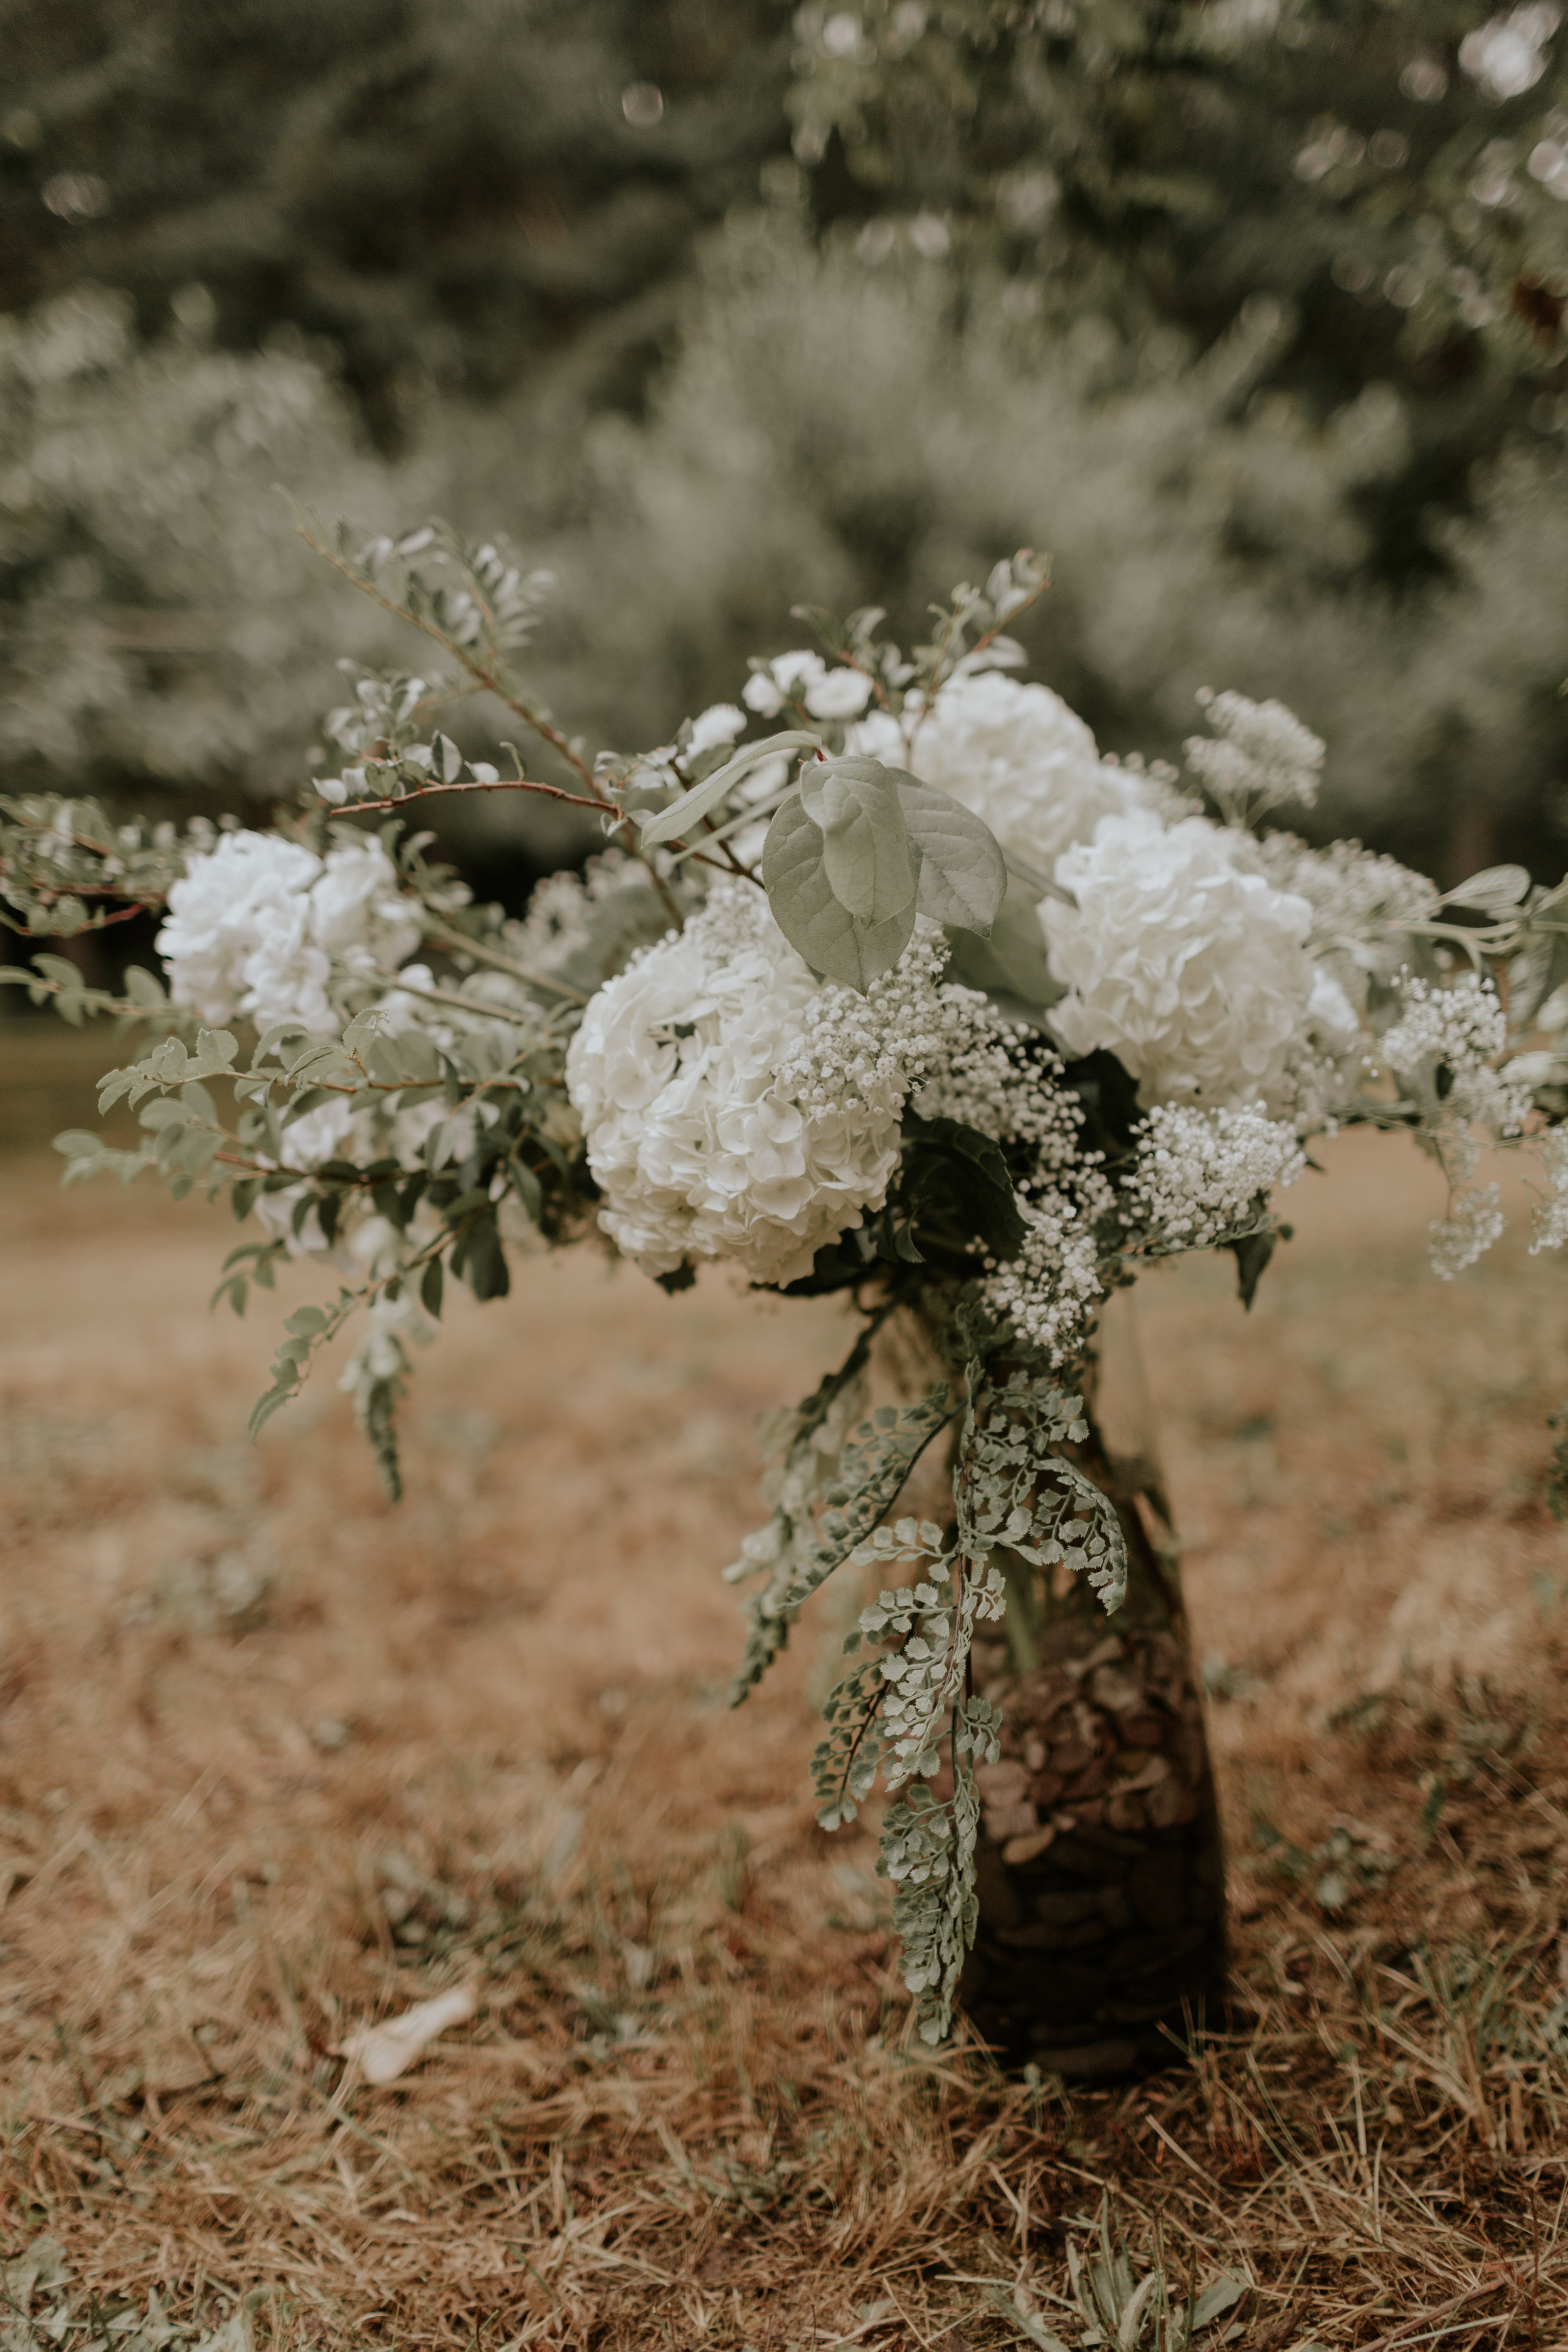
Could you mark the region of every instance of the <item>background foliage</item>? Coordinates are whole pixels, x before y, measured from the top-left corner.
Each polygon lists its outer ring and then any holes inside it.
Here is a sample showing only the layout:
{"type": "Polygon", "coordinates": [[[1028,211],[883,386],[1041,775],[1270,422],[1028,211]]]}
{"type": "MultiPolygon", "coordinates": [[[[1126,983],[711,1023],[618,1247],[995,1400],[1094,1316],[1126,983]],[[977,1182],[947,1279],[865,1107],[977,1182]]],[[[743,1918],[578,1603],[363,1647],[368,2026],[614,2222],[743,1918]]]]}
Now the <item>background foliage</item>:
{"type": "MultiPolygon", "coordinates": [[[[6,788],[82,790],[158,811],[290,790],[336,688],[320,648],[391,651],[373,615],[309,563],[272,486],[381,527],[429,511],[500,521],[562,583],[542,650],[556,704],[605,745],[656,740],[737,684],[745,654],[797,640],[791,603],[879,604],[911,635],[927,599],[1023,541],[1051,551],[1057,585],[1025,634],[1030,656],[1114,748],[1171,749],[1203,684],[1284,696],[1331,745],[1321,816],[1453,878],[1496,856],[1561,866],[1568,547],[1562,493],[1568,99],[1552,10],[1303,0],[828,7],[362,0],[324,14],[276,0],[214,12],[187,1],[22,0],[7,11],[8,94],[0,131],[0,659],[6,788]]],[[[506,896],[580,845],[573,827],[488,802],[449,839],[506,896]]]]}

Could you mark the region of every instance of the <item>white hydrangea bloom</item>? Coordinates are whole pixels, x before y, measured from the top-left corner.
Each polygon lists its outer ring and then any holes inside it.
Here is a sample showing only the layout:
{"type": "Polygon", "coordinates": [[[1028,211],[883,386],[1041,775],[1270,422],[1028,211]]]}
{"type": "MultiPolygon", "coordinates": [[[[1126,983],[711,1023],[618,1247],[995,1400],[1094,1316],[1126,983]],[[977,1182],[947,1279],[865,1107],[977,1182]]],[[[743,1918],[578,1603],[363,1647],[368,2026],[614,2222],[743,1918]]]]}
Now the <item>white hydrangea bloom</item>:
{"type": "Polygon", "coordinates": [[[1060,698],[1041,684],[1023,684],[992,669],[955,675],[940,688],[930,711],[921,718],[907,756],[899,722],[876,713],[852,730],[851,747],[949,791],[984,822],[1001,845],[1050,875],[1064,850],[1091,837],[1100,819],[1148,807],[1148,782],[1133,772],[1100,758],[1091,731],[1060,698]]]}
{"type": "Polygon", "coordinates": [[[1092,841],[1069,850],[1057,864],[1057,879],[1075,893],[1077,908],[1047,901],[1042,911],[1053,971],[1068,993],[1052,1009],[1051,1025],[1071,1055],[1109,1048],[1135,1078],[1144,1106],[1183,1101],[1208,1108],[1277,1107],[1289,1097],[1288,1065],[1312,1028],[1316,970],[1305,949],[1312,911],[1305,899],[1275,888],[1255,867],[1247,838],[1194,816],[1165,829],[1147,815],[1103,818],[1092,841]]]}
{"type": "Polygon", "coordinates": [[[690,1258],[731,1257],[757,1282],[786,1283],[806,1273],[816,1252],[881,1204],[899,1160],[900,1115],[911,1088],[954,1039],[965,1038],[987,1009],[973,992],[937,985],[946,947],[939,933],[924,932],[865,996],[818,982],[778,929],[761,893],[720,890],[686,929],[643,953],[593,997],[567,1056],[568,1090],[582,1119],[591,1169],[605,1195],[600,1224],[651,1276],[673,1272],[690,1258]]]}
{"type": "Polygon", "coordinates": [[[335,847],[325,857],[272,835],[240,831],[221,835],[213,849],[194,856],[169,893],[168,912],[155,943],[168,966],[171,996],[215,1026],[247,1017],[259,1029],[293,1020],[315,1034],[330,1034],[339,1024],[331,995],[335,962],[372,972],[402,963],[418,943],[420,929],[398,887],[396,869],[379,840],[368,839],[335,847]]]}
{"type": "Polygon", "coordinates": [[[1153,1108],[1142,1128],[1135,1170],[1126,1190],[1123,1213],[1170,1249],[1210,1247],[1249,1220],[1258,1199],[1295,1181],[1306,1165],[1294,1129],[1251,1110],[1200,1110],[1177,1105],[1153,1108]]]}

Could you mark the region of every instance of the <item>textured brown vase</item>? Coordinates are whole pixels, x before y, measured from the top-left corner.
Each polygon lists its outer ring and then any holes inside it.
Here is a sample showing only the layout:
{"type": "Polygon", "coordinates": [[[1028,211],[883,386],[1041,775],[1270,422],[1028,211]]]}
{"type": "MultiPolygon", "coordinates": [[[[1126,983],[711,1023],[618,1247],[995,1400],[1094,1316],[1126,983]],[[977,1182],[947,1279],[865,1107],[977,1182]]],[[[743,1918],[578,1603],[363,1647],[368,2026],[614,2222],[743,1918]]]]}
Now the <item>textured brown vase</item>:
{"type": "Polygon", "coordinates": [[[1126,1603],[1109,1620],[1081,1582],[1022,1569],[1010,1580],[1008,1618],[973,1646],[973,1686],[1005,1710],[1002,1759],[979,1773],[984,1815],[978,1857],[979,1934],[960,1989],[960,2002],[1005,2064],[1032,2063],[1071,2081],[1116,2080],[1171,2064],[1196,2026],[1218,2022],[1226,1965],[1224,1858],[1202,1706],[1128,1294],[1117,1294],[1102,1319],[1084,1396],[1091,1430],[1079,1464],[1114,1499],[1126,1536],[1130,1570],[1126,1603]]]}

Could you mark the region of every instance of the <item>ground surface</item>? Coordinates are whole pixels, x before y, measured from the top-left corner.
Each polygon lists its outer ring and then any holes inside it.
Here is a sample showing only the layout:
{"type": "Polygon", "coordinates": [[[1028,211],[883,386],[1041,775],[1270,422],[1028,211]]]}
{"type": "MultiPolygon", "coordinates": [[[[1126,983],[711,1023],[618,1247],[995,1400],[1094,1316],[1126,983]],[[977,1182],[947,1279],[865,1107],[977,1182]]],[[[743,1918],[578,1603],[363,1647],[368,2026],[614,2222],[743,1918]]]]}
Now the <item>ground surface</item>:
{"type": "MultiPolygon", "coordinates": [[[[1180,1265],[1142,1286],[1141,1315],[1212,1705],[1235,1874],[1237,2011],[1199,2063],[1132,2091],[1076,2096],[994,2080],[973,2053],[911,2058],[869,1841],[815,1830],[804,1769],[842,1616],[805,1631],[775,1682],[738,1716],[722,1703],[738,1643],[734,1598],[717,1577],[754,1513],[751,1418],[813,1385],[842,1328],[836,1307],[759,1304],[713,1278],[677,1300],[590,1257],[526,1265],[508,1303],[453,1308],[405,1416],[408,1501],[388,1507],[330,1372],[251,1449],[242,1429],[270,1351],[269,1300],[242,1324],[205,1312],[232,1225],[152,1190],[57,1189],[58,1162],[34,1146],[0,1152],[0,2260],[50,2232],[76,2276],[33,2297],[99,2344],[141,2345],[117,2297],[279,2343],[903,2347],[1079,2342],[1067,2266],[1109,2186],[1137,2278],[1158,2261],[1177,2295],[1225,2267],[1254,2284],[1212,2328],[1250,2347],[1568,2344],[1568,1966],[1562,1913],[1568,1832],[1567,1539],[1543,1507],[1548,1416],[1568,1393],[1568,1269],[1510,1244],[1451,1287],[1424,1268],[1431,1178],[1405,1147],[1353,1138],[1294,1197],[1298,1234],[1245,1318],[1220,1264],[1180,1265]],[[477,1986],[480,2008],[397,2084],[370,2088],[331,2053],[348,2029],[457,1982],[477,1986]]],[[[0,1111],[11,1138],[86,1121],[72,1069],[15,1046],[0,1052],[0,1111]]]]}

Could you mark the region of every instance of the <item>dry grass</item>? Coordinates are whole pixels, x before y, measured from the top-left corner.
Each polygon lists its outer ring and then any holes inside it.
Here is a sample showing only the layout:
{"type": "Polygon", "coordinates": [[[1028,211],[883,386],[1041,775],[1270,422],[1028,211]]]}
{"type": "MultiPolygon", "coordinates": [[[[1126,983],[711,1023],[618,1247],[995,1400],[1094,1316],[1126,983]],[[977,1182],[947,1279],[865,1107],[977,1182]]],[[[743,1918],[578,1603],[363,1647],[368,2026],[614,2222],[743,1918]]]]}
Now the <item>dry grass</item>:
{"type": "Polygon", "coordinates": [[[389,1511],[329,1380],[250,1451],[240,1436],[268,1335],[202,1310],[229,1228],[149,1193],[58,1192],[45,1154],[7,1154],[0,1317],[5,1633],[0,1753],[1,2259],[47,2229],[68,2251],[72,2325],[106,2345],[116,2296],[251,2326],[258,2341],[510,2347],[1003,2347],[1054,2331],[1077,2346],[1065,2257],[1111,2186],[1136,2274],[1158,2258],[1177,2290],[1227,2265],[1255,2285],[1217,2324],[1248,2347],[1568,2344],[1568,2006],[1562,1908],[1568,1829],[1563,1537],[1540,1505],[1545,1415],[1568,1388],[1562,1270],[1513,1249],[1450,1290],[1423,1272],[1424,1173],[1357,1139],[1300,1201],[1300,1235],[1246,1321],[1216,1265],[1180,1267],[1148,1287],[1144,1316],[1214,1705],[1237,1894],[1233,2029],[1188,2066],[1135,2090],[1076,2096],[994,2078],[974,2053],[910,2057],[868,1841],[819,1835],[804,1789],[810,1705],[831,1642],[814,1632],[744,1717],[724,1711],[735,1604],[715,1576],[752,1509],[749,1417],[808,1384],[831,1344],[836,1309],[760,1306],[711,1281],[677,1301],[584,1260],[531,1266],[505,1307],[456,1313],[409,1415],[408,1504],[389,1511]],[[331,2053],[353,2025],[471,1976],[481,2011],[397,2084],[371,2090],[331,2053]],[[1315,1888],[1336,1871],[1349,1900],[1326,1909],[1315,1888]]]}

